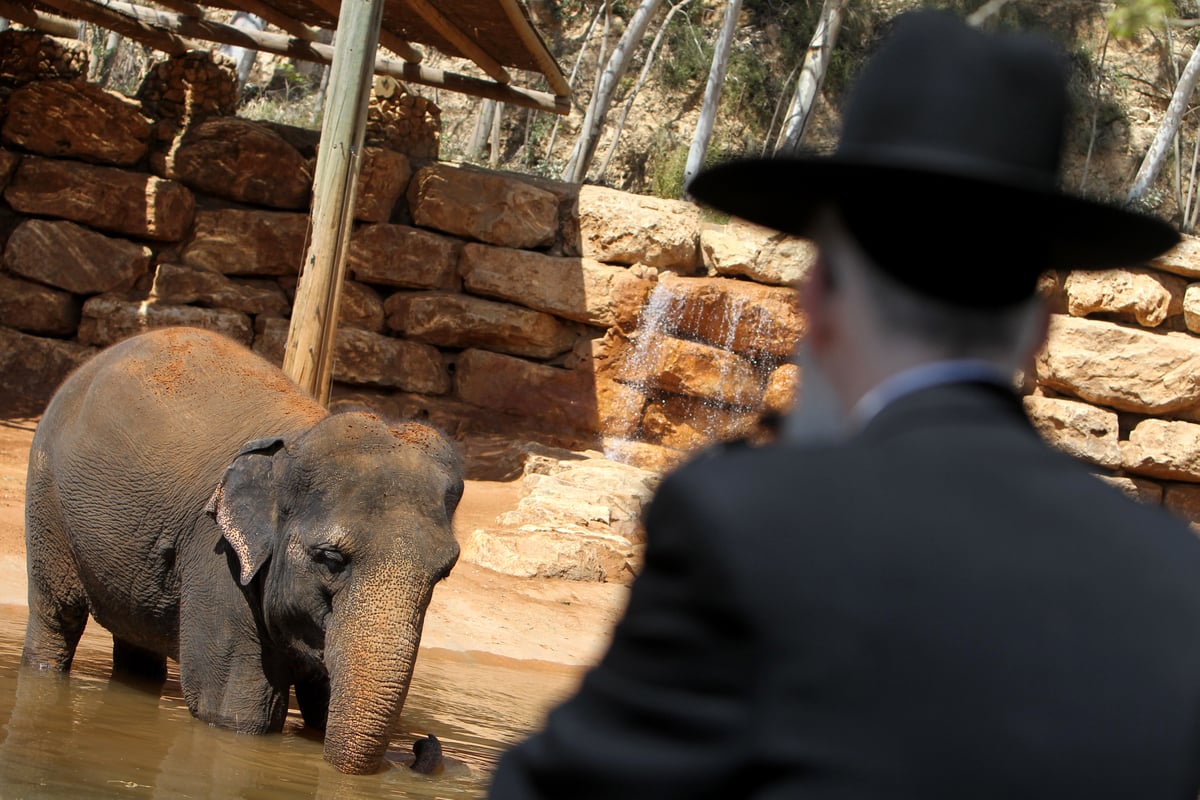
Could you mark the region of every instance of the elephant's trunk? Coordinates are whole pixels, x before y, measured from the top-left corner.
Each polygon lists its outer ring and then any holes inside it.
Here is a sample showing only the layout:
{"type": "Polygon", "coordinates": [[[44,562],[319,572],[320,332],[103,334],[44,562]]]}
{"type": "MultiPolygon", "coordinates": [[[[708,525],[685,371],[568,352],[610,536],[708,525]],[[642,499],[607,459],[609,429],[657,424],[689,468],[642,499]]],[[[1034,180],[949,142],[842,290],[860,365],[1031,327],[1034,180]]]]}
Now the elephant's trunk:
{"type": "Polygon", "coordinates": [[[432,592],[431,585],[410,586],[410,579],[374,580],[349,589],[336,599],[326,639],[325,662],[330,675],[330,701],[325,733],[324,758],[341,771],[352,774],[371,773],[379,769],[404,704],[415,664],[426,608],[432,592]]]}

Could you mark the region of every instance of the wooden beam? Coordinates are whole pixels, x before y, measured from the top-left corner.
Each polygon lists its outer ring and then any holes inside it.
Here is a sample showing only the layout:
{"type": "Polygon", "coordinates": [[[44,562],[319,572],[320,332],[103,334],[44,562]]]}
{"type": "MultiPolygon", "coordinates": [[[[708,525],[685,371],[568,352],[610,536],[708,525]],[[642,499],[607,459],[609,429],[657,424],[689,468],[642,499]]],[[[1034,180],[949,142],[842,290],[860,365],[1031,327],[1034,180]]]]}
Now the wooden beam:
{"type": "Polygon", "coordinates": [[[554,94],[568,98],[571,93],[570,87],[558,64],[548,51],[544,43],[518,4],[517,0],[499,0],[500,4],[507,15],[520,40],[527,50],[533,56],[554,94]]]}
{"type": "Polygon", "coordinates": [[[168,8],[186,17],[201,18],[205,16],[205,10],[201,7],[187,0],[154,0],[159,4],[168,8]]]}
{"type": "Polygon", "coordinates": [[[0,0],[0,15],[24,26],[38,30],[51,35],[66,38],[78,38],[79,34],[80,23],[45,13],[8,0],[0,0]]]}
{"type": "Polygon", "coordinates": [[[337,39],[327,95],[329,105],[324,113],[313,191],[313,204],[309,228],[309,247],[302,264],[283,362],[284,372],[322,404],[328,405],[332,380],[335,341],[366,128],[374,62],[385,0],[343,0],[338,20],[337,39]]]}
{"type": "MultiPolygon", "coordinates": [[[[423,54],[406,41],[396,35],[381,29],[379,35],[379,43],[386,48],[402,58],[413,63],[420,63],[423,59],[423,54]]],[[[311,0],[315,5],[335,20],[339,18],[340,0],[311,0]]]]}
{"type": "MultiPolygon", "coordinates": [[[[257,16],[297,38],[306,41],[317,41],[319,34],[319,30],[281,12],[269,5],[259,0],[236,0],[240,10],[257,16]]],[[[164,0],[155,0],[160,3],[164,0]]]]}
{"type": "Polygon", "coordinates": [[[484,71],[487,75],[497,82],[503,84],[511,84],[511,78],[505,68],[443,14],[428,0],[404,0],[426,23],[484,71]]]}
{"type": "MultiPolygon", "coordinates": [[[[97,16],[95,23],[167,52],[156,43],[162,39],[186,45],[185,50],[203,47],[192,39],[258,50],[322,64],[331,64],[335,50],[331,46],[274,33],[245,30],[207,19],[195,19],[115,0],[106,0],[104,10],[92,4],[93,11],[106,13],[102,20],[97,16]],[[117,30],[118,23],[124,30],[117,30]]],[[[375,58],[374,69],[375,74],[389,75],[410,83],[431,86],[454,92],[496,100],[517,106],[566,115],[571,111],[567,97],[492,82],[394,59],[375,58]]],[[[14,19],[16,14],[5,14],[14,19]]]]}
{"type": "Polygon", "coordinates": [[[44,5],[52,7],[68,15],[106,28],[172,55],[181,55],[194,47],[179,36],[164,31],[141,20],[129,17],[111,10],[100,3],[86,2],[82,0],[44,0],[44,5]]]}

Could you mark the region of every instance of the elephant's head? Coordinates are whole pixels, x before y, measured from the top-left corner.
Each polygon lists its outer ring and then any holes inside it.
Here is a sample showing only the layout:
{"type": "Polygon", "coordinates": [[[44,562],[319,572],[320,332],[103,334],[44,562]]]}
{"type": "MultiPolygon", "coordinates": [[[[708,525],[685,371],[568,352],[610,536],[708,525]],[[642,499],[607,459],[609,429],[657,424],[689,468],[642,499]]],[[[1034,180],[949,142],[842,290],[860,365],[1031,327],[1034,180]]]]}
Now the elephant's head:
{"type": "Polygon", "coordinates": [[[414,422],[391,428],[369,413],[330,415],[306,431],[247,443],[229,467],[209,506],[236,556],[241,585],[250,586],[258,575],[264,624],[273,646],[288,649],[294,668],[309,674],[312,682],[297,681],[297,694],[307,722],[326,725],[325,758],[343,772],[362,773],[378,769],[407,694],[427,607],[435,584],[448,575],[460,552],[451,530],[451,518],[463,491],[461,461],[451,444],[434,430],[414,422]],[[326,691],[329,715],[324,720],[326,691]]]}

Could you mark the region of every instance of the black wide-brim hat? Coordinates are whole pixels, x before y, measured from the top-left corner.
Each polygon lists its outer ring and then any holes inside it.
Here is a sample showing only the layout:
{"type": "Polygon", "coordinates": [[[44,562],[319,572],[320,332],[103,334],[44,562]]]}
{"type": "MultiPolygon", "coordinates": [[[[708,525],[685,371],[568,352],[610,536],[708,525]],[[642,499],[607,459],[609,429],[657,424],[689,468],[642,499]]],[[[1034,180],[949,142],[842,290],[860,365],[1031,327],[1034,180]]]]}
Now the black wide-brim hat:
{"type": "Polygon", "coordinates": [[[819,209],[834,206],[854,236],[881,269],[915,290],[955,303],[996,307],[1017,302],[1033,294],[1038,274],[1047,269],[1100,269],[1141,264],[1178,244],[1179,234],[1162,220],[1062,192],[1057,179],[1068,109],[1066,56],[1046,38],[1027,34],[988,34],[969,26],[948,12],[920,11],[898,16],[890,36],[866,66],[847,100],[837,152],[828,156],[747,159],[723,164],[698,174],[686,189],[694,199],[746,220],[794,235],[807,236],[819,209]]]}

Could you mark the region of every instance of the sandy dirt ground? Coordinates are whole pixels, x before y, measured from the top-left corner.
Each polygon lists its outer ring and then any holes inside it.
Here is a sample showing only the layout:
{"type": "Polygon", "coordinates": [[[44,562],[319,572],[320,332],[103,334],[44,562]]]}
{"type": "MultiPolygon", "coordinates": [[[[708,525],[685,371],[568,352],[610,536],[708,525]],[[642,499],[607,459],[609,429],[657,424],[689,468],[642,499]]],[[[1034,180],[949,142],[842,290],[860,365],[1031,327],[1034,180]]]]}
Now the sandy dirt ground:
{"type": "MultiPolygon", "coordinates": [[[[568,665],[590,665],[600,656],[627,597],[627,590],[621,585],[515,578],[460,562],[449,578],[438,586],[427,614],[422,646],[509,659],[542,661],[568,665]]],[[[0,419],[0,604],[24,605],[26,601],[24,530],[25,478],[29,447],[36,424],[36,419],[0,419]]],[[[468,481],[455,521],[455,530],[459,538],[477,528],[493,526],[496,516],[515,507],[520,495],[517,482],[468,481]]]]}

